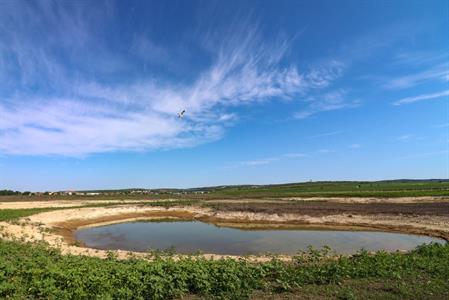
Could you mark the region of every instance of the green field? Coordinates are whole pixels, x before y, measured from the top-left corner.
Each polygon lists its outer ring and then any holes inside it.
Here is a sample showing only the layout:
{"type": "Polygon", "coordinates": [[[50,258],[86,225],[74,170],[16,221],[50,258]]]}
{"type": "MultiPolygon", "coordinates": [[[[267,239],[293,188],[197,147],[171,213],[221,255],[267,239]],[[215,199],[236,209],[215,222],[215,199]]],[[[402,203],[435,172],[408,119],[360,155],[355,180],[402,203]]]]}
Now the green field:
{"type": "Polygon", "coordinates": [[[285,197],[396,197],[437,196],[449,196],[449,182],[442,180],[429,181],[391,181],[369,182],[315,182],[299,183],[276,185],[248,186],[243,186],[216,188],[211,191],[210,196],[233,197],[268,198],[285,197]]]}
{"type": "Polygon", "coordinates": [[[109,259],[102,259],[82,256],[62,255],[56,250],[48,248],[41,244],[23,244],[15,242],[0,241],[0,297],[18,299],[178,299],[182,297],[208,299],[233,299],[287,297],[298,299],[353,299],[369,297],[373,299],[446,299],[449,295],[449,245],[435,245],[421,246],[408,254],[378,252],[374,255],[363,252],[351,257],[328,258],[325,251],[312,251],[298,256],[290,263],[281,262],[275,258],[265,263],[252,263],[244,259],[239,260],[225,259],[213,261],[194,256],[177,260],[169,256],[162,256],[152,253],[153,261],[131,258],[127,260],[117,260],[111,251],[109,259]]]}

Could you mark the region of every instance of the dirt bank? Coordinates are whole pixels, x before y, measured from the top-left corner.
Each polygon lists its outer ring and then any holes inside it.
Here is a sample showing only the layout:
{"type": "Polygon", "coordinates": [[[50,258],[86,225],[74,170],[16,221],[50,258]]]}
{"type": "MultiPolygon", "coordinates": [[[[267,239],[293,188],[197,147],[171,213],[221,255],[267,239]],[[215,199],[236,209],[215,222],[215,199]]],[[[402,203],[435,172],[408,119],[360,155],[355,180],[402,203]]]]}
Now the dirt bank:
{"type": "Polygon", "coordinates": [[[317,217],[332,215],[348,214],[371,215],[385,214],[394,215],[400,215],[421,216],[425,215],[432,216],[449,216],[449,202],[435,202],[413,203],[386,203],[382,202],[360,203],[319,202],[296,201],[294,202],[273,202],[251,203],[239,203],[235,202],[219,203],[214,203],[213,207],[219,211],[236,212],[240,211],[271,214],[278,213],[284,214],[292,213],[317,217]]]}

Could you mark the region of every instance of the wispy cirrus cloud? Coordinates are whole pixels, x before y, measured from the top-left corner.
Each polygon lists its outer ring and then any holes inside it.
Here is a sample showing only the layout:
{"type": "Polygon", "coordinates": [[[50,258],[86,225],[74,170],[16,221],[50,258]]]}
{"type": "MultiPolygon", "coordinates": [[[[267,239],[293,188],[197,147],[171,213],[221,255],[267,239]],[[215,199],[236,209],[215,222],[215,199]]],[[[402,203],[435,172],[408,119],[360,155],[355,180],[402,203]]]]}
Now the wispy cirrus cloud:
{"type": "Polygon", "coordinates": [[[434,156],[441,155],[448,155],[449,153],[449,151],[447,150],[443,150],[441,151],[435,151],[431,152],[417,153],[409,155],[405,155],[401,157],[398,158],[403,159],[410,159],[415,158],[413,159],[424,157],[434,156]]]}
{"type": "Polygon", "coordinates": [[[307,155],[307,154],[300,152],[297,152],[293,153],[289,153],[282,155],[285,157],[289,158],[293,158],[306,157],[307,155]]]}
{"type": "Polygon", "coordinates": [[[397,54],[394,58],[393,63],[403,66],[418,66],[416,67],[426,66],[430,64],[436,64],[444,62],[448,60],[449,54],[444,52],[443,53],[437,52],[425,52],[421,51],[417,52],[402,52],[397,54]]]}
{"type": "Polygon", "coordinates": [[[240,163],[240,165],[245,166],[254,166],[270,164],[271,163],[279,160],[279,158],[275,157],[271,157],[273,158],[268,158],[256,160],[244,161],[240,163]]]}
{"type": "MultiPolygon", "coordinates": [[[[15,5],[2,4],[0,15],[0,32],[5,38],[0,41],[0,64],[5,67],[0,70],[0,77],[9,79],[0,89],[0,153],[26,155],[57,155],[82,156],[94,153],[117,151],[145,151],[163,148],[189,147],[221,138],[227,127],[237,120],[238,116],[234,109],[238,106],[279,99],[291,99],[296,95],[301,95],[326,87],[342,73],[343,65],[336,61],[314,66],[301,72],[294,65],[282,63],[289,47],[289,40],[284,38],[269,44],[262,41],[258,26],[246,21],[239,27],[241,34],[231,31],[224,35],[209,30],[197,46],[206,45],[210,63],[187,80],[173,80],[153,74],[141,76],[135,70],[137,64],[164,64],[170,61],[170,52],[147,38],[140,37],[131,39],[129,49],[111,50],[103,33],[114,10],[91,9],[88,5],[64,5],[56,2],[22,3],[15,5]],[[175,114],[184,108],[186,112],[185,119],[178,119],[175,114]],[[126,80],[117,80],[117,76],[123,79],[125,74],[126,80]]],[[[343,104],[329,98],[326,104],[311,104],[315,113],[325,110],[336,109],[343,104]]]]}
{"type": "Polygon", "coordinates": [[[316,153],[326,154],[330,153],[334,153],[335,151],[336,150],[326,149],[321,149],[316,151],[318,152],[316,153]]]}
{"type": "Polygon", "coordinates": [[[326,62],[321,65],[316,66],[308,73],[304,76],[308,86],[316,88],[323,88],[329,86],[332,82],[341,77],[346,66],[341,62],[337,60],[331,60],[326,62]]]}
{"type": "Polygon", "coordinates": [[[334,131],[321,133],[316,135],[310,136],[310,138],[315,138],[331,136],[338,135],[343,133],[343,131],[339,130],[338,131],[334,131]]]}
{"type": "Polygon", "coordinates": [[[431,81],[448,82],[449,71],[447,63],[442,63],[428,69],[421,71],[402,76],[399,76],[388,80],[383,86],[389,89],[400,89],[407,88],[422,84],[431,81]]]}
{"type": "Polygon", "coordinates": [[[350,144],[349,147],[353,149],[357,149],[362,147],[362,145],[357,143],[353,143],[355,144],[350,144]]]}
{"type": "Polygon", "coordinates": [[[326,93],[322,95],[309,97],[306,101],[307,101],[307,106],[302,110],[296,113],[295,117],[299,119],[304,119],[318,113],[323,112],[338,110],[346,108],[353,108],[359,105],[359,100],[348,100],[347,92],[344,90],[337,90],[335,91],[326,93]]]}
{"type": "Polygon", "coordinates": [[[439,123],[441,124],[436,124],[431,127],[438,128],[444,128],[449,127],[449,123],[439,123]]]}
{"type": "Polygon", "coordinates": [[[435,93],[425,94],[420,95],[411,97],[407,97],[394,102],[393,101],[393,105],[397,106],[415,103],[416,102],[427,100],[437,99],[449,96],[449,90],[445,90],[440,92],[435,93]]]}
{"type": "Polygon", "coordinates": [[[406,134],[399,136],[397,139],[400,141],[408,141],[414,138],[416,136],[413,134],[406,134]]]}
{"type": "Polygon", "coordinates": [[[271,164],[282,160],[300,158],[307,157],[308,155],[304,153],[300,152],[296,152],[292,153],[288,153],[281,155],[270,157],[258,159],[243,161],[238,162],[230,165],[225,168],[253,167],[271,164]]]}

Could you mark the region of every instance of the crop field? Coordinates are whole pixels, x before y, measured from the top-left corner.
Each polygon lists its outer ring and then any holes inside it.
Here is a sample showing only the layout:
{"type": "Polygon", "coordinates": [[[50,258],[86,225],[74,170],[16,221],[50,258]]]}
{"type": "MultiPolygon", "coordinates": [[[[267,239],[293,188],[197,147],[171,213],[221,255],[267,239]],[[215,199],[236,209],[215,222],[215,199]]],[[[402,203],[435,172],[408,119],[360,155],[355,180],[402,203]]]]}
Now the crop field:
{"type": "Polygon", "coordinates": [[[317,217],[335,214],[348,214],[369,215],[386,214],[393,215],[416,216],[449,216],[449,202],[425,203],[391,203],[387,204],[383,203],[354,204],[350,203],[314,202],[298,202],[291,203],[279,202],[259,203],[255,202],[251,203],[224,203],[204,204],[218,211],[241,211],[259,213],[279,214],[280,213],[299,213],[317,217]]]}
{"type": "Polygon", "coordinates": [[[260,198],[269,197],[273,198],[282,197],[406,197],[429,196],[449,196],[449,181],[382,181],[380,182],[312,182],[276,185],[254,186],[227,187],[220,189],[215,189],[210,193],[215,196],[232,197],[245,197],[260,198]]]}

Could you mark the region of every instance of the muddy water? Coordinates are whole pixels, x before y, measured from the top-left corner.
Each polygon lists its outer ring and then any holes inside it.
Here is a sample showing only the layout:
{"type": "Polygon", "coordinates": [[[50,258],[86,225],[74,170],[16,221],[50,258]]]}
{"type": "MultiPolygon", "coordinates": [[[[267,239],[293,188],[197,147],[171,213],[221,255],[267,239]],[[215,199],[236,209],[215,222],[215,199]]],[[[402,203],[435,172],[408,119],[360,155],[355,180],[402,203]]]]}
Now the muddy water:
{"type": "Polygon", "coordinates": [[[364,231],[313,230],[307,229],[274,230],[270,229],[246,230],[222,227],[196,221],[181,221],[177,222],[132,222],[80,229],[74,234],[77,240],[84,242],[86,246],[99,249],[118,249],[144,252],[150,249],[164,249],[173,248],[180,253],[191,253],[196,252],[235,255],[274,253],[294,255],[298,250],[306,250],[309,245],[315,248],[320,248],[327,245],[340,254],[352,254],[363,248],[369,251],[384,250],[389,251],[414,249],[417,245],[431,242],[444,243],[444,240],[424,236],[395,233],[364,231]]]}

